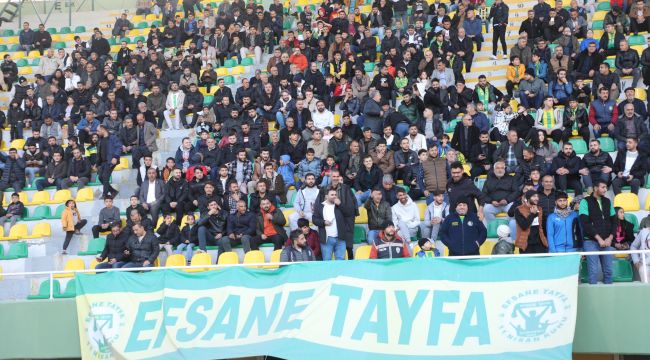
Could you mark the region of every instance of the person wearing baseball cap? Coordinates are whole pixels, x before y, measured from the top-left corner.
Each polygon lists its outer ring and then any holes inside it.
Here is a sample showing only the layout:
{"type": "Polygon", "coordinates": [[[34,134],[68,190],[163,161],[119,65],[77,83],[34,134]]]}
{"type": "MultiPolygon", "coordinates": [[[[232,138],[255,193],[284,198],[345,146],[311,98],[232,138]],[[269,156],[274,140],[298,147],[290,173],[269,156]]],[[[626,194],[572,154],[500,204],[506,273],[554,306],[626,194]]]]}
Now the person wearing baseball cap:
{"type": "Polygon", "coordinates": [[[469,211],[469,205],[470,201],[467,197],[461,196],[456,200],[455,207],[455,212],[452,212],[445,217],[440,229],[440,233],[443,244],[449,249],[449,256],[457,256],[480,255],[480,246],[487,240],[487,230],[485,226],[474,211],[469,211]]]}
{"type": "Polygon", "coordinates": [[[383,230],[379,234],[372,245],[370,255],[370,259],[383,259],[406,258],[410,257],[409,247],[403,239],[399,235],[397,229],[392,221],[387,221],[382,225],[383,230]]]}
{"type": "Polygon", "coordinates": [[[543,211],[541,206],[539,206],[539,196],[537,192],[533,190],[529,190],[525,194],[521,205],[516,208],[514,212],[516,224],[516,233],[515,246],[519,249],[520,253],[544,253],[548,251],[548,243],[542,227],[543,223],[543,211]]]}

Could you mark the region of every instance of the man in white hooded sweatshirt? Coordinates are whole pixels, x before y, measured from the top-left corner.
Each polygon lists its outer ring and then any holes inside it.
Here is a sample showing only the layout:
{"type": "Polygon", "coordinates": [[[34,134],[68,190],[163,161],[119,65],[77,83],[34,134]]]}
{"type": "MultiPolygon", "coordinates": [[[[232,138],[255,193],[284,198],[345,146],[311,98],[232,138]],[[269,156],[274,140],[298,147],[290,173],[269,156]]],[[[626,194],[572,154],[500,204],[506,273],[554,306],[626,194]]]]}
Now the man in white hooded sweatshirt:
{"type": "Polygon", "coordinates": [[[403,188],[397,188],[397,196],[398,202],[392,206],[392,217],[393,221],[397,226],[400,236],[407,241],[412,237],[417,236],[417,233],[420,226],[420,219],[419,210],[417,206],[407,194],[403,188]]]}

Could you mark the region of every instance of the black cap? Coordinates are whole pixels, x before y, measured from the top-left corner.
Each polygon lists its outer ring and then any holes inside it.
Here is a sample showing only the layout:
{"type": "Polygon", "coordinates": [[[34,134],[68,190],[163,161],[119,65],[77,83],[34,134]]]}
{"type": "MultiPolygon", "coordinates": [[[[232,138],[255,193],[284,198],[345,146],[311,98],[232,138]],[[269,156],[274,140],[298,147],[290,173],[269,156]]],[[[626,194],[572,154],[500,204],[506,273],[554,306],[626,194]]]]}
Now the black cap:
{"type": "Polygon", "coordinates": [[[431,242],[432,241],[428,238],[422,238],[418,240],[418,244],[420,248],[424,248],[423,247],[427,242],[431,242]]]}
{"type": "Polygon", "coordinates": [[[394,226],[394,222],[389,220],[384,222],[382,228],[384,229],[390,226],[394,226]]]}

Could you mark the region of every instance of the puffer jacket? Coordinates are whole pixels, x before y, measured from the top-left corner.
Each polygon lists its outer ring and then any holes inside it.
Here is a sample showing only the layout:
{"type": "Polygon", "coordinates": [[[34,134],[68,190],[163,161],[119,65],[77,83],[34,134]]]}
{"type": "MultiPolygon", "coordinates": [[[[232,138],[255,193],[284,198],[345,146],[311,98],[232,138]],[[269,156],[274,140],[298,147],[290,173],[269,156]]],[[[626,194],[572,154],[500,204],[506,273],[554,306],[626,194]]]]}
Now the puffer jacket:
{"type": "Polygon", "coordinates": [[[376,205],[372,199],[368,199],[364,204],[364,208],[366,208],[368,216],[368,226],[369,230],[383,230],[383,226],[386,221],[392,221],[392,211],[391,207],[389,203],[383,200],[379,204],[379,206],[376,205]]]}
{"type": "Polygon", "coordinates": [[[299,179],[304,179],[306,175],[310,173],[315,175],[318,179],[321,169],[321,160],[315,157],[312,161],[308,161],[306,158],[300,161],[297,167],[297,175],[299,179]]]}
{"type": "Polygon", "coordinates": [[[424,172],[424,176],[425,190],[432,192],[438,190],[446,190],[447,184],[447,167],[448,165],[446,159],[440,158],[431,158],[431,157],[422,163],[424,172]]]}
{"type": "Polygon", "coordinates": [[[602,166],[607,166],[613,169],[613,162],[610,155],[602,151],[601,151],[596,155],[591,152],[586,153],[582,160],[584,166],[588,168],[590,172],[598,172],[602,171],[602,166]]]}

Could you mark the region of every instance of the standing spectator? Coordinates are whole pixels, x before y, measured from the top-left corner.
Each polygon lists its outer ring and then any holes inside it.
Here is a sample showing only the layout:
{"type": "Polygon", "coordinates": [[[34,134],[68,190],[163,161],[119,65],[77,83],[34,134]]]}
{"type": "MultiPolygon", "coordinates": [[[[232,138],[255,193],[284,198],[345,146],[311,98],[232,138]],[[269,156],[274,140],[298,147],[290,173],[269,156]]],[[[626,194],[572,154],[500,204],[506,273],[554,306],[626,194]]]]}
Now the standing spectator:
{"type": "Polygon", "coordinates": [[[468,204],[470,212],[476,213],[481,220],[483,219],[483,208],[485,200],[484,194],[478,189],[474,183],[464,171],[462,164],[459,162],[455,162],[450,165],[451,170],[450,171],[451,174],[449,183],[447,185],[447,191],[450,207],[452,209],[456,208],[456,201],[461,198],[467,198],[471,200],[468,204]],[[475,204],[476,201],[478,204],[478,210],[475,204]]]}
{"type": "Polygon", "coordinates": [[[157,136],[158,135],[154,124],[145,120],[144,114],[140,113],[136,115],[137,126],[136,124],[136,145],[132,147],[131,151],[132,155],[132,167],[136,169],[140,167],[140,159],[147,154],[151,154],[158,150],[156,142],[157,136]]]}
{"type": "Polygon", "coordinates": [[[158,170],[152,167],[147,170],[147,178],[141,185],[138,199],[145,211],[150,214],[153,222],[157,224],[160,209],[163,203],[165,203],[165,184],[162,180],[158,178],[158,170]]]}
{"type": "Polygon", "coordinates": [[[444,252],[444,246],[441,240],[439,240],[439,233],[440,227],[445,218],[449,213],[449,207],[444,198],[444,191],[439,190],[434,192],[433,197],[433,202],[430,203],[425,211],[425,217],[424,221],[421,225],[421,235],[424,237],[428,237],[434,241],[436,250],[442,255],[444,252]]]}
{"type": "Polygon", "coordinates": [[[457,124],[454,131],[450,145],[455,149],[459,151],[467,158],[469,158],[471,148],[474,144],[479,143],[479,138],[480,130],[474,124],[472,116],[468,114],[463,116],[462,122],[457,124]]]}
{"type": "Polygon", "coordinates": [[[115,198],[119,192],[111,186],[110,181],[112,172],[120,160],[121,152],[121,145],[117,136],[110,134],[104,125],[99,125],[97,133],[100,139],[97,148],[97,161],[94,168],[97,170],[97,175],[103,187],[102,192],[103,197],[110,195],[115,198]]]}
{"type": "Polygon", "coordinates": [[[11,187],[16,190],[21,190],[25,185],[25,167],[26,167],[24,159],[18,156],[17,149],[13,148],[10,148],[7,155],[0,153],[0,162],[4,163],[4,167],[0,179],[0,194],[11,187]]]}
{"type": "Polygon", "coordinates": [[[187,201],[189,194],[189,186],[185,179],[182,177],[182,173],[180,169],[176,168],[172,171],[172,177],[165,185],[164,190],[164,200],[161,207],[164,214],[173,213],[175,214],[177,224],[180,224],[183,216],[191,203],[187,201]]]}
{"type": "MultiPolygon", "coordinates": [[[[614,251],[612,244],[616,232],[615,219],[615,211],[610,201],[605,195],[607,191],[607,183],[601,180],[597,180],[594,184],[594,190],[592,194],[581,200],[579,210],[580,221],[582,226],[584,239],[583,244],[584,251],[590,252],[607,251],[614,251]]],[[[612,284],[613,268],[613,255],[601,255],[599,256],[587,256],[588,280],[590,284],[596,284],[599,278],[598,269],[598,262],[600,261],[603,277],[603,283],[608,284],[612,284]]]]}
{"type": "Polygon", "coordinates": [[[580,244],[582,241],[578,214],[569,207],[567,194],[564,192],[557,192],[556,197],[554,213],[550,214],[546,221],[546,230],[549,253],[575,252],[581,247],[580,244]]]}
{"type": "Polygon", "coordinates": [[[143,268],[153,267],[155,262],[158,257],[160,249],[158,239],[151,232],[146,230],[142,224],[134,224],[132,227],[132,234],[128,240],[126,254],[130,257],[127,263],[123,265],[123,268],[143,268]]]}
{"type": "Polygon", "coordinates": [[[400,237],[398,230],[390,220],[381,226],[383,229],[373,243],[369,257],[372,259],[383,259],[406,258],[410,257],[409,247],[406,241],[400,237]]]}
{"type": "MultiPolygon", "coordinates": [[[[633,253],[631,255],[632,261],[639,273],[640,278],[643,283],[650,283],[650,253],[645,253],[641,254],[633,253]],[[644,262],[641,257],[646,257],[644,262]]],[[[631,245],[629,250],[642,250],[646,251],[650,250],[650,228],[642,228],[631,245]]]]}
{"type": "Polygon", "coordinates": [[[496,0],[490,9],[488,20],[492,20],[493,28],[493,51],[492,59],[497,59],[498,43],[500,39],[503,51],[503,58],[507,60],[507,46],[505,36],[508,24],[509,10],[508,6],[501,0],[496,0]]]}
{"type": "Polygon", "coordinates": [[[520,249],[520,253],[543,253],[547,252],[548,245],[546,237],[543,230],[543,210],[538,204],[539,198],[538,194],[533,190],[529,190],[524,196],[522,204],[516,208],[514,212],[516,224],[516,235],[515,246],[520,249]]]}
{"type": "Polygon", "coordinates": [[[87,223],[87,219],[82,219],[79,211],[76,206],[76,202],[73,200],[67,200],[65,204],[66,207],[62,213],[61,221],[63,230],[66,234],[61,254],[67,254],[67,249],[72,238],[74,234],[81,235],[80,231],[87,223]]]}
{"type": "Polygon", "coordinates": [[[637,148],[638,142],[637,138],[628,138],[626,141],[626,149],[623,151],[618,151],[613,169],[614,171],[615,177],[611,184],[615,195],[620,193],[623,186],[631,186],[632,193],[637,194],[647,172],[647,160],[645,155],[639,152],[637,148]]]}
{"type": "Polygon", "coordinates": [[[294,198],[293,205],[295,212],[289,215],[289,225],[291,230],[294,230],[298,228],[298,223],[299,219],[306,219],[310,222],[312,220],[314,205],[317,198],[319,190],[316,184],[316,178],[314,174],[309,173],[305,176],[305,180],[302,187],[296,191],[294,198]]]}
{"type": "Polygon", "coordinates": [[[121,229],[121,224],[117,223],[112,225],[110,229],[111,233],[106,238],[105,246],[101,254],[95,258],[98,263],[95,267],[95,269],[101,269],[120,268],[125,264],[129,257],[124,253],[127,248],[128,234],[121,229]]]}
{"type": "Polygon", "coordinates": [[[443,244],[449,249],[449,256],[479,255],[480,246],[484,243],[487,237],[487,229],[475,212],[469,210],[469,200],[463,196],[456,201],[455,211],[448,214],[445,218],[440,228],[440,233],[443,244]]]}
{"type": "Polygon", "coordinates": [[[113,206],[113,198],[109,196],[104,198],[104,207],[99,212],[99,216],[98,223],[92,227],[93,238],[98,238],[100,233],[100,232],[104,232],[109,231],[113,224],[121,224],[120,213],[119,208],[113,206]]]}
{"type": "Polygon", "coordinates": [[[353,229],[350,228],[350,222],[345,219],[353,216],[349,206],[344,206],[338,195],[335,187],[331,186],[327,189],[323,202],[316,202],[312,221],[319,229],[319,237],[321,241],[321,249],[324,261],[331,261],[334,255],[336,260],[344,260],[346,251],[347,242],[344,236],[351,236],[353,229]]]}

